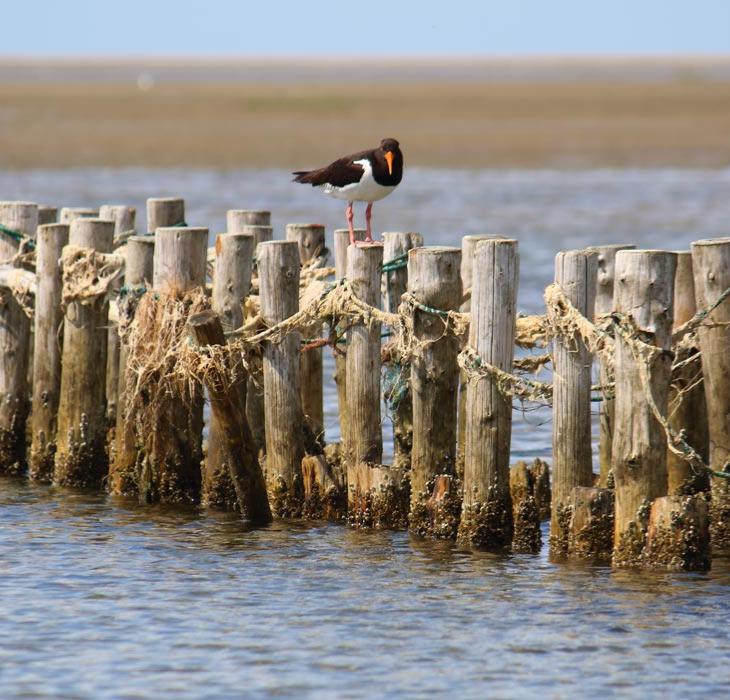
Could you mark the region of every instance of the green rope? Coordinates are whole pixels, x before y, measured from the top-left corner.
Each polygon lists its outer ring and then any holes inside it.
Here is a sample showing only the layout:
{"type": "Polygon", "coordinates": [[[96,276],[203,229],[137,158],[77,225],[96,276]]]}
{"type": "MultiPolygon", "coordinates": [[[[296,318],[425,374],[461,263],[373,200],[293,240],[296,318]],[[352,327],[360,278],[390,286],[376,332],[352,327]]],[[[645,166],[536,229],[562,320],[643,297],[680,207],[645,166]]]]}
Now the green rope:
{"type": "Polygon", "coordinates": [[[383,396],[386,403],[391,411],[396,411],[401,404],[409,395],[410,390],[409,381],[409,372],[406,371],[407,366],[402,365],[400,362],[393,362],[384,367],[383,378],[383,396]]]}
{"type": "Polygon", "coordinates": [[[443,318],[449,317],[450,311],[445,311],[428,306],[419,302],[414,299],[410,299],[410,303],[412,303],[414,307],[422,311],[430,314],[437,315],[443,318]]]}
{"type": "Polygon", "coordinates": [[[382,273],[385,274],[385,273],[401,269],[407,268],[408,252],[398,256],[383,264],[382,267],[382,273]]]}
{"type": "Polygon", "coordinates": [[[20,232],[16,230],[10,228],[0,223],[0,232],[4,233],[12,238],[20,244],[22,244],[25,240],[25,244],[31,249],[35,249],[35,242],[20,232]]]}

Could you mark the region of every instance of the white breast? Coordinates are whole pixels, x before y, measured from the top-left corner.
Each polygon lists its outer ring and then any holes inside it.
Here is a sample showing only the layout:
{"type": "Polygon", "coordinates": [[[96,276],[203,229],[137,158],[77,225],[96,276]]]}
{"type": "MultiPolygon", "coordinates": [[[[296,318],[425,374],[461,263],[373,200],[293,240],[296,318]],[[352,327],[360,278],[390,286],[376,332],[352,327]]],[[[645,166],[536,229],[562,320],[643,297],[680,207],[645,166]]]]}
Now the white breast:
{"type": "Polygon", "coordinates": [[[361,201],[372,202],[380,200],[392,192],[396,188],[393,186],[383,186],[377,183],[374,179],[370,162],[366,159],[362,159],[354,162],[362,167],[364,171],[362,176],[359,182],[341,187],[337,187],[327,184],[321,186],[322,191],[331,196],[342,200],[351,201],[361,201]]]}

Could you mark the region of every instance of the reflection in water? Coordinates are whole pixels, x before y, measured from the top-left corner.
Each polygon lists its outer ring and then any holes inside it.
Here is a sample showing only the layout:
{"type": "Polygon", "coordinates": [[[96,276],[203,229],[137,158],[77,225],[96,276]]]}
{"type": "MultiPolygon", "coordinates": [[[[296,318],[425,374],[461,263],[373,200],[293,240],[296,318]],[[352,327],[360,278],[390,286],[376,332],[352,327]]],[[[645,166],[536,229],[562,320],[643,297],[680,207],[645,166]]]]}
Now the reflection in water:
{"type": "MultiPolygon", "coordinates": [[[[458,551],[452,544],[419,541],[403,533],[354,532],[336,525],[280,522],[259,530],[246,529],[234,516],[159,506],[0,479],[0,684],[3,696],[132,697],[324,697],[451,696],[461,698],[598,695],[722,697],[730,690],[726,660],[730,651],[730,561],[717,557],[709,574],[672,575],[550,562],[545,549],[539,554],[506,556],[458,551]]],[[[730,218],[730,171],[411,171],[397,193],[382,203],[375,225],[384,230],[421,230],[428,243],[456,244],[464,233],[494,232],[519,237],[521,254],[520,307],[529,313],[538,310],[558,249],[629,240],[640,246],[684,248],[694,239],[723,233],[730,218]]],[[[144,197],[178,193],[188,200],[187,221],[221,231],[227,207],[271,208],[278,237],[287,221],[320,220],[331,230],[341,225],[341,208],[291,186],[287,172],[81,170],[66,172],[0,173],[2,197],[74,205],[119,201],[137,205],[143,229],[144,197]]],[[[551,439],[548,411],[514,415],[513,459],[549,456],[551,439]]],[[[337,439],[336,397],[328,354],[325,393],[328,440],[337,439]]]]}
{"type": "Polygon", "coordinates": [[[233,515],[137,504],[134,500],[75,493],[4,478],[0,482],[0,666],[3,696],[33,695],[194,697],[235,695],[293,697],[450,694],[457,697],[594,695],[631,687],[637,695],[716,695],[730,676],[723,669],[730,645],[726,631],[729,621],[730,561],[717,558],[712,573],[678,575],[549,562],[547,554],[510,556],[459,551],[452,543],[421,541],[404,533],[356,532],[337,525],[279,522],[259,530],[246,529],[233,515]]]}

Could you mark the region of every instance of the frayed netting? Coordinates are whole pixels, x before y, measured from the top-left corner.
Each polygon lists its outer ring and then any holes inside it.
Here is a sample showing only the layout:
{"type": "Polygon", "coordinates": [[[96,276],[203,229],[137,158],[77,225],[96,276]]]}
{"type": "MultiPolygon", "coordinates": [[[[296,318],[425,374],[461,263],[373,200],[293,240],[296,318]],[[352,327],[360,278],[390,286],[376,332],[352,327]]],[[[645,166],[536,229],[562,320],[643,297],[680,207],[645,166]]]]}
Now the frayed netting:
{"type": "Polygon", "coordinates": [[[102,253],[90,248],[69,245],[64,247],[60,261],[63,282],[62,293],[62,306],[65,308],[73,302],[84,304],[92,303],[97,299],[110,293],[115,281],[123,274],[125,266],[125,259],[123,255],[102,253]]]}

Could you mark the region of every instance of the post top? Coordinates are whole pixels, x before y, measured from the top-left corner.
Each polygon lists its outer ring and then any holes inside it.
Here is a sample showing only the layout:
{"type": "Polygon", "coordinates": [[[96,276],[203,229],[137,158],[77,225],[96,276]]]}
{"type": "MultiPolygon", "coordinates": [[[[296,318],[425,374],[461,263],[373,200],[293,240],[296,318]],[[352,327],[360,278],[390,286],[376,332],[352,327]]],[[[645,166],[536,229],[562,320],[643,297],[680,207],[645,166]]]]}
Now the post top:
{"type": "Polygon", "coordinates": [[[476,242],[484,240],[501,239],[508,239],[504,236],[499,234],[467,234],[461,237],[463,242],[465,240],[470,241],[474,241],[476,242]]]}
{"type": "Polygon", "coordinates": [[[318,229],[323,229],[325,228],[323,224],[315,223],[286,223],[286,229],[313,229],[311,228],[318,229]]]}
{"type": "Polygon", "coordinates": [[[146,203],[173,203],[184,202],[184,199],[181,197],[161,197],[159,198],[148,198],[146,203]]]}
{"type": "Polygon", "coordinates": [[[268,247],[281,246],[296,247],[298,251],[298,245],[296,241],[280,240],[273,240],[271,241],[266,241],[259,244],[260,247],[268,247]]]}
{"type": "Polygon", "coordinates": [[[617,255],[622,257],[646,255],[660,255],[658,254],[674,256],[676,255],[676,251],[672,251],[664,249],[625,249],[617,251],[617,255]]]}
{"type": "Polygon", "coordinates": [[[272,213],[268,210],[258,209],[228,209],[227,212],[239,213],[244,214],[268,214],[272,213]]]}
{"type": "Polygon", "coordinates": [[[107,225],[106,224],[114,226],[115,224],[114,220],[97,217],[80,217],[73,219],[70,223],[71,226],[76,227],[83,226],[83,227],[103,224],[107,225]]]}
{"type": "Polygon", "coordinates": [[[166,235],[171,234],[184,232],[187,233],[208,235],[208,228],[204,227],[190,227],[175,226],[171,227],[158,227],[155,232],[156,235],[161,233],[166,235]]]}
{"type": "Polygon", "coordinates": [[[10,200],[6,201],[0,201],[0,206],[13,206],[34,207],[38,207],[38,204],[33,202],[23,201],[15,201],[10,200]]]}
{"type": "Polygon", "coordinates": [[[71,226],[67,223],[50,222],[46,224],[42,224],[38,226],[38,231],[49,231],[53,230],[64,229],[69,230],[71,226]]]}
{"type": "MultiPolygon", "coordinates": [[[[349,229],[345,228],[339,228],[334,230],[334,235],[347,235],[349,238],[349,229]]],[[[361,228],[355,228],[353,229],[356,234],[359,233],[365,234],[367,229],[361,228]]]]}
{"type": "Polygon", "coordinates": [[[243,231],[237,232],[221,232],[216,234],[216,238],[220,236],[226,237],[230,239],[235,238],[240,238],[249,239],[253,240],[254,238],[253,234],[243,231]]]}
{"type": "Polygon", "coordinates": [[[450,246],[423,246],[419,247],[413,248],[408,251],[409,258],[411,257],[427,255],[438,255],[451,253],[454,254],[461,254],[461,248],[450,246]]]}
{"type": "Polygon", "coordinates": [[[615,244],[597,245],[587,246],[587,250],[600,252],[605,251],[614,251],[633,249],[637,248],[635,244],[615,244]]]}
{"type": "Polygon", "coordinates": [[[720,246],[730,245],[730,237],[720,237],[716,238],[701,239],[691,243],[692,247],[699,246],[703,246],[722,245],[720,246]]]}

